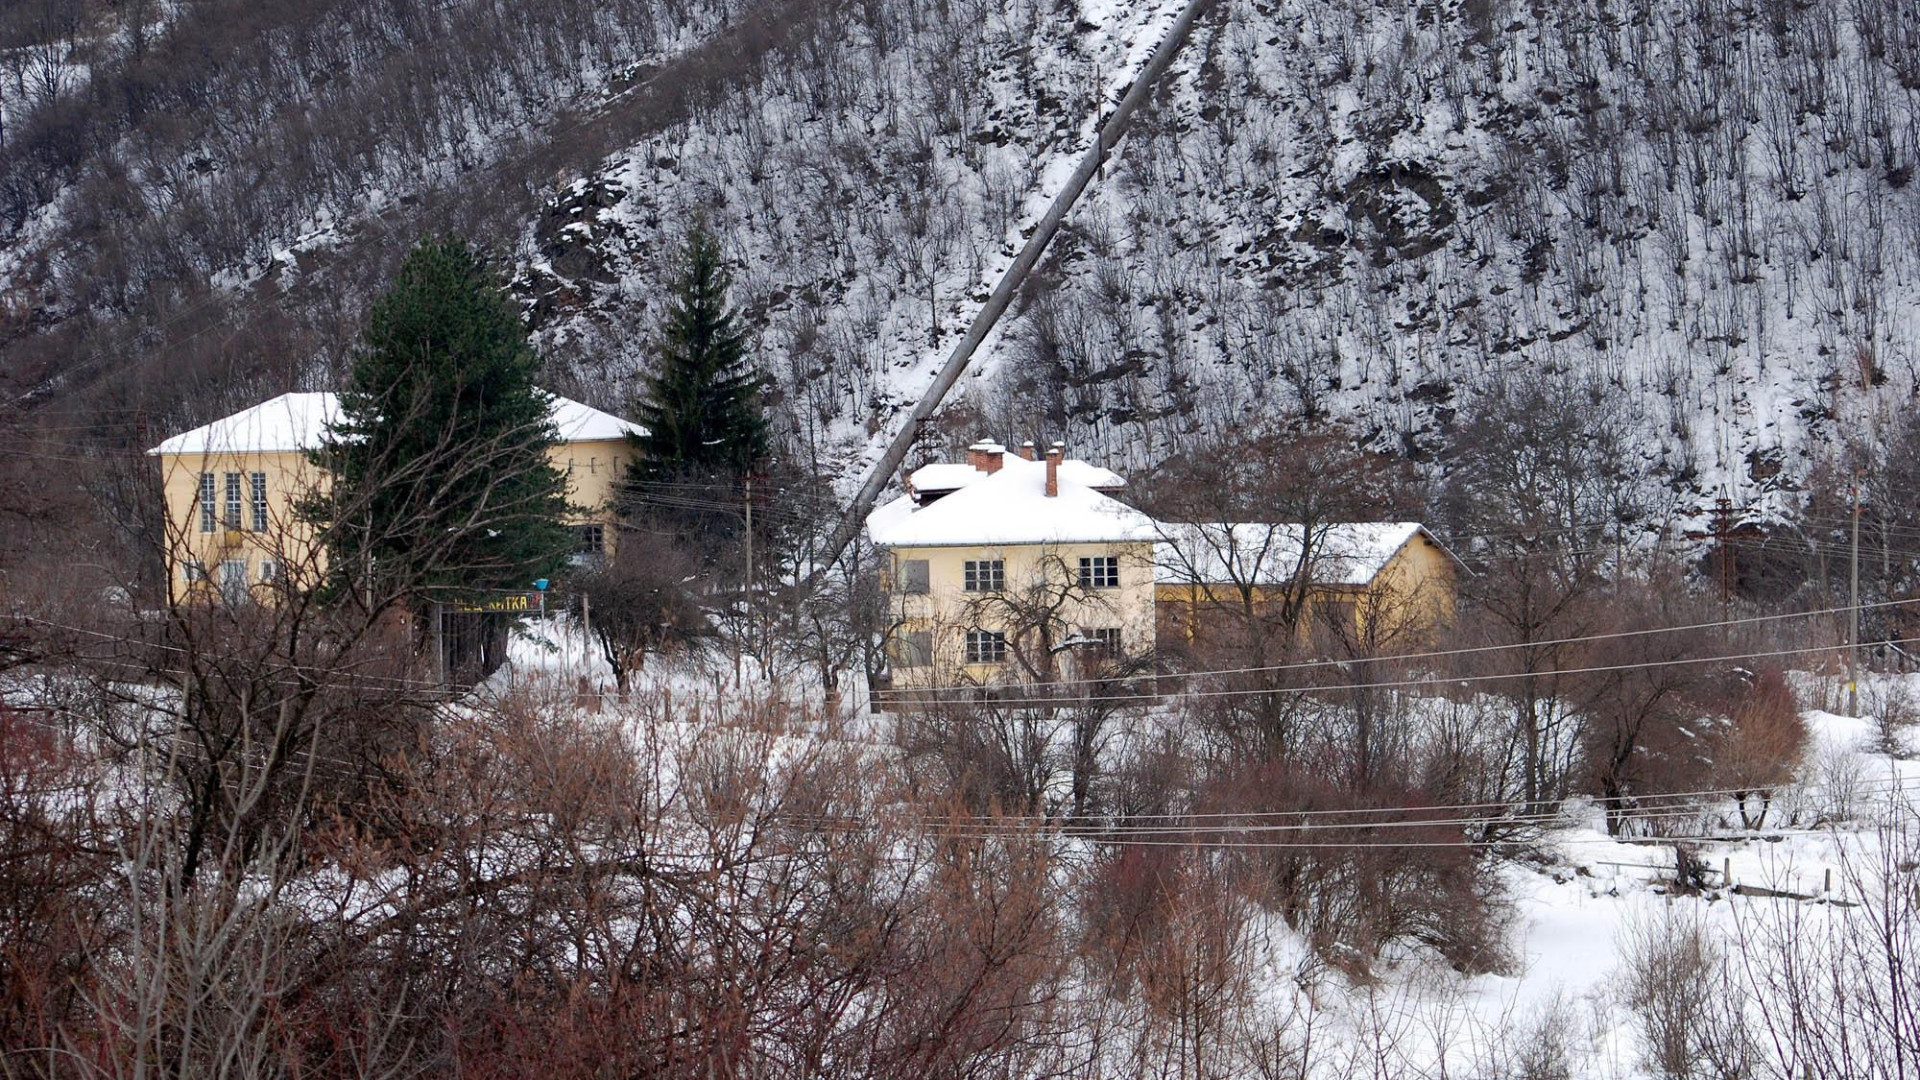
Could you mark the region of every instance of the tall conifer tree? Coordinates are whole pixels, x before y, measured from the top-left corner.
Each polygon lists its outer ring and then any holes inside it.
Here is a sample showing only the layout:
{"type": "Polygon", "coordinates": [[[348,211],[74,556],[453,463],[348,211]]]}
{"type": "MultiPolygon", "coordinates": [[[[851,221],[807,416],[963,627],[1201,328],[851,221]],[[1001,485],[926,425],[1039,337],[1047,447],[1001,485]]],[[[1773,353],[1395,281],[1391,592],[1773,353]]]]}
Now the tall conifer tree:
{"type": "Polygon", "coordinates": [[[516,313],[478,256],[461,241],[445,238],[424,240],[407,256],[388,292],[374,304],[347,385],[340,394],[341,415],[315,459],[333,473],[333,485],[314,513],[329,527],[330,561],[338,580],[376,598],[444,598],[497,589],[521,589],[562,569],[573,543],[568,529],[565,479],[546,456],[558,436],[551,419],[551,398],[534,384],[540,362],[516,313]]]}
{"type": "Polygon", "coordinates": [[[698,223],[689,232],[681,252],[668,309],[657,339],[658,370],[647,379],[646,395],[635,410],[647,434],[636,438],[642,457],[636,474],[643,480],[692,475],[708,479],[743,476],[765,460],[768,453],[768,426],[759,402],[759,380],[747,359],[747,334],[727,300],[730,280],[717,239],[698,223]]]}

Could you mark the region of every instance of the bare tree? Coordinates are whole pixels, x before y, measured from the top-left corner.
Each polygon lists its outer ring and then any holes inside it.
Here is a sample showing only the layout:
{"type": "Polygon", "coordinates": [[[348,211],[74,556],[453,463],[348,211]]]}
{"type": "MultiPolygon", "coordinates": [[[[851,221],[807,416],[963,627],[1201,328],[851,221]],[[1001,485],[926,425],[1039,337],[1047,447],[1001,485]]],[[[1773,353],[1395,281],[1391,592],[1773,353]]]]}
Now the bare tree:
{"type": "Polygon", "coordinates": [[[613,674],[622,700],[629,694],[631,677],[643,664],[647,654],[696,639],[706,628],[706,618],[693,593],[699,565],[670,541],[639,529],[621,534],[611,556],[602,564],[590,566],[572,575],[571,584],[588,605],[593,634],[613,674]]]}

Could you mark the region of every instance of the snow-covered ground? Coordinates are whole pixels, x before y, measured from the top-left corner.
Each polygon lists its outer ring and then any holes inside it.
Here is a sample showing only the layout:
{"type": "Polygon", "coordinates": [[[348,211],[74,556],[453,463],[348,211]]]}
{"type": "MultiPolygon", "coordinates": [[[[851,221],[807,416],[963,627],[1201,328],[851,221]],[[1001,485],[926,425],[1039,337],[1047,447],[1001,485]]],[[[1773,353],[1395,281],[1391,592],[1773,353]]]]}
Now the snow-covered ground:
{"type": "MultiPolygon", "coordinates": [[[[1495,864],[1513,918],[1505,934],[1510,960],[1498,973],[1463,976],[1425,947],[1407,947],[1374,968],[1372,979],[1355,979],[1330,968],[1274,914],[1255,914],[1256,1002],[1248,1023],[1270,1026],[1315,1063],[1310,1076],[1525,1076],[1518,1062],[1543,1040],[1556,1041],[1574,1079],[1623,1080],[1651,1077],[1642,1040],[1644,1025],[1627,998],[1628,967],[1635,944],[1676,925],[1698,927],[1729,949],[1788,915],[1807,920],[1857,918],[1859,874],[1879,858],[1883,826],[1899,824],[1920,795],[1920,762],[1876,752],[1873,721],[1812,708],[1805,713],[1812,739],[1798,783],[1775,799],[1765,828],[1752,838],[1697,841],[1689,850],[1705,868],[1706,889],[1691,894],[1675,890],[1673,844],[1610,838],[1598,808],[1577,799],[1525,857],[1495,864]]],[[[804,671],[768,672],[746,657],[736,673],[730,655],[661,659],[641,673],[635,699],[655,700],[662,691],[694,713],[773,690],[790,691],[809,682],[804,671]]],[[[561,617],[518,638],[496,686],[612,685],[604,665],[561,617]]],[[[853,703],[832,737],[854,741],[886,758],[887,722],[853,703]]],[[[1721,837],[1736,831],[1737,818],[1729,802],[1666,832],[1721,837]]],[[[1920,676],[1869,676],[1863,683],[1863,701],[1879,701],[1898,684],[1920,691],[1920,676]]],[[[1817,676],[1796,676],[1805,697],[1839,696],[1817,676]]],[[[1094,849],[1069,839],[1064,850],[1086,856],[1094,849]]],[[[818,695],[799,695],[818,707],[818,695]]]]}
{"type": "MultiPolygon", "coordinates": [[[[1872,867],[1883,839],[1876,827],[1910,817],[1920,794],[1920,762],[1873,752],[1870,720],[1811,709],[1806,715],[1813,738],[1801,783],[1777,804],[1771,820],[1790,820],[1754,839],[1699,843],[1692,850],[1709,868],[1710,887],[1696,895],[1675,893],[1672,844],[1622,842],[1609,837],[1597,812],[1570,807],[1567,826],[1550,830],[1542,843],[1545,862],[1506,862],[1498,870],[1513,905],[1510,972],[1461,977],[1430,955],[1414,954],[1378,973],[1380,983],[1353,985],[1335,978],[1307,993],[1285,985],[1301,966],[1305,948],[1279,930],[1270,977],[1287,1014],[1298,1007],[1323,1013],[1336,1045],[1367,1048],[1351,1061],[1334,1052],[1328,1075],[1350,1075],[1350,1065],[1373,1056],[1390,1076],[1511,1075],[1511,1058],[1546,1027],[1562,1036],[1573,1078],[1624,1080],[1650,1076],[1640,1041],[1645,1026],[1626,1001],[1626,968],[1633,942],[1672,924],[1702,927],[1730,950],[1759,926],[1778,926],[1781,905],[1803,905],[1822,917],[1853,918],[1846,904],[1863,902],[1854,874],[1872,867]]],[[[1867,690],[1901,680],[1920,688],[1920,676],[1884,676],[1867,679],[1867,690]]]]}

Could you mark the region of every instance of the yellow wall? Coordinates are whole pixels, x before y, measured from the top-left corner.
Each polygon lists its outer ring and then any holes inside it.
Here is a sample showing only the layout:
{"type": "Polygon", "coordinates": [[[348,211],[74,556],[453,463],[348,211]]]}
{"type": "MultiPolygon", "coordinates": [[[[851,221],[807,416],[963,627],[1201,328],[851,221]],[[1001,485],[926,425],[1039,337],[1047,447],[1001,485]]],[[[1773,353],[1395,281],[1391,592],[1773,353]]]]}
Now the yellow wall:
{"type": "MultiPolygon", "coordinates": [[[[1456,609],[1458,566],[1454,558],[1424,535],[1416,535],[1396,552],[1367,586],[1320,586],[1309,591],[1300,625],[1304,634],[1321,625],[1323,604],[1338,601],[1352,604],[1351,623],[1340,630],[1356,641],[1381,643],[1415,643],[1452,619],[1456,609]]],[[[1161,582],[1155,589],[1162,627],[1188,641],[1205,636],[1204,622],[1220,615],[1222,608],[1237,609],[1243,604],[1240,590],[1231,583],[1194,584],[1161,582]]],[[[1274,587],[1255,587],[1252,601],[1258,609],[1279,601],[1282,591],[1274,587]]]]}
{"type": "Polygon", "coordinates": [[[230,452],[159,455],[167,517],[169,596],[177,600],[189,593],[186,565],[198,562],[210,579],[202,586],[209,589],[217,585],[224,562],[244,563],[250,586],[261,586],[264,561],[298,569],[312,561],[309,532],[296,516],[295,503],[323,478],[301,451],[257,453],[230,452]],[[201,473],[214,473],[215,519],[213,532],[203,530],[198,496],[201,473]],[[250,476],[257,471],[266,474],[267,529],[255,530],[250,476]],[[225,516],[226,474],[237,473],[242,477],[239,529],[231,529],[225,516]]]}
{"type": "MultiPolygon", "coordinates": [[[[224,562],[245,563],[248,583],[257,590],[263,583],[264,563],[275,563],[283,570],[318,569],[318,555],[312,551],[310,530],[294,512],[299,499],[326,481],[325,471],[311,464],[304,452],[231,452],[158,455],[166,504],[169,595],[176,600],[188,594],[186,564],[197,561],[208,572],[207,591],[218,585],[224,562]],[[202,531],[198,495],[202,472],[215,473],[216,522],[214,532],[202,531]],[[225,474],[240,473],[242,489],[240,529],[229,530],[224,519],[225,474]],[[268,519],[265,531],[254,530],[251,473],[266,473],[268,519]]],[[[601,440],[557,444],[549,449],[549,460],[567,477],[568,501],[585,512],[577,521],[611,523],[617,484],[631,464],[635,451],[625,440],[601,440]]],[[[610,529],[605,541],[611,546],[614,538],[610,529]]]]}
{"type": "MultiPolygon", "coordinates": [[[[1055,587],[1077,575],[1080,557],[1118,557],[1119,585],[1112,589],[1072,590],[1061,611],[1062,627],[1056,631],[1055,643],[1086,628],[1119,628],[1123,655],[1143,655],[1154,645],[1152,544],[1134,543],[945,547],[903,547],[892,549],[888,587],[896,641],[917,630],[932,633],[932,665],[907,667],[898,661],[902,653],[895,649],[894,685],[901,688],[1024,680],[1026,676],[1010,653],[1005,665],[964,663],[966,629],[1003,630],[990,610],[982,612],[982,594],[965,592],[964,563],[970,560],[1004,559],[1006,592],[1015,596],[1047,574],[1055,587]],[[900,564],[913,559],[928,560],[928,593],[919,596],[900,592],[900,564]]],[[[1063,652],[1059,670],[1066,673],[1079,649],[1063,652]]]]}
{"type": "Polygon", "coordinates": [[[550,449],[549,456],[556,467],[567,476],[569,502],[585,511],[584,521],[610,521],[618,485],[637,452],[626,439],[562,443],[550,449]]]}

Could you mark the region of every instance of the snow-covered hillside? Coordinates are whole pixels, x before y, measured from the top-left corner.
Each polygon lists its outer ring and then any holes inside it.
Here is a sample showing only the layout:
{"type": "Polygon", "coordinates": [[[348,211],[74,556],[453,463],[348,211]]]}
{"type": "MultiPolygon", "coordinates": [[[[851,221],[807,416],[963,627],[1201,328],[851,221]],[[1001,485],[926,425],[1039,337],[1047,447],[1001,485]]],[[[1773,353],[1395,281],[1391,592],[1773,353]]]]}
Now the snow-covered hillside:
{"type": "MultiPolygon", "coordinates": [[[[1919,284],[1920,28],[1902,5],[1567,5],[1266,3],[1227,0],[1194,32],[1165,89],[1077,210],[951,411],[1092,444],[1111,461],[1140,465],[1201,431],[1254,415],[1347,419],[1377,444],[1421,455],[1446,449],[1461,405],[1490,382],[1534,373],[1587,385],[1641,429],[1646,464],[1701,498],[1727,493],[1745,503],[1796,483],[1818,445],[1912,391],[1920,328],[1910,314],[1919,284]]],[[[971,312],[1068,148],[1086,137],[1093,88],[1111,89],[1168,5],[1087,3],[1067,10],[1014,6],[908,21],[883,42],[872,24],[831,43],[818,68],[779,69],[700,119],[650,140],[563,192],[529,234],[528,280],[547,339],[585,373],[621,378],[641,363],[663,248],[690,213],[704,213],[740,261],[745,297],[763,326],[762,352],[804,441],[832,464],[893,425],[971,312]]]]}
{"type": "MultiPolygon", "coordinates": [[[[329,382],[352,342],[357,313],[412,235],[453,228],[506,254],[563,392],[618,406],[644,370],[668,251],[696,215],[722,234],[793,444],[842,479],[855,474],[913,403],[1094,129],[1179,9],[1174,0],[587,5],[389,7],[342,0],[315,9],[208,2],[4,25],[7,65],[0,373],[26,401],[85,400],[102,379],[141,386],[146,409],[181,428],[278,391],[329,382]],[[29,77],[45,55],[67,76],[51,90],[29,77]],[[200,379],[213,393],[155,392],[200,379]]],[[[1641,431],[1635,452],[1697,505],[1722,494],[1762,509],[1785,509],[1813,454],[1838,434],[1874,424],[1914,390],[1920,253],[1920,16],[1911,4],[1671,3],[1532,6],[1489,0],[1379,6],[1340,0],[1221,0],[1207,15],[948,406],[947,429],[1064,437],[1125,469],[1245,417],[1342,419],[1372,444],[1427,459],[1457,441],[1451,423],[1493,382],[1536,375],[1578,385],[1641,431]]]]}

